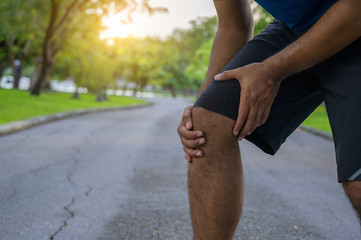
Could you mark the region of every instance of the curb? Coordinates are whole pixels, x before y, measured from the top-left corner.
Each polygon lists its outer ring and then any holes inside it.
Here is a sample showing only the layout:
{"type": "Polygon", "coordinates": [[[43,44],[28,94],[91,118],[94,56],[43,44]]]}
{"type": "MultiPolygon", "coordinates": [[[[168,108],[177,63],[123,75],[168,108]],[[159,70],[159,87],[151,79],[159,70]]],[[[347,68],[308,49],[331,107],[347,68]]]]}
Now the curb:
{"type": "Polygon", "coordinates": [[[300,130],[302,132],[306,132],[323,138],[327,140],[333,141],[333,137],[332,134],[326,132],[313,128],[305,126],[301,126],[303,125],[299,126],[298,130],[300,130]]]}
{"type": "Polygon", "coordinates": [[[109,111],[124,110],[137,109],[154,105],[154,102],[149,102],[144,104],[127,106],[119,107],[97,108],[87,109],[82,109],[66,112],[59,113],[43,116],[36,117],[12,122],[6,124],[0,125],[0,136],[3,136],[33,127],[43,124],[55,121],[73,117],[87,114],[91,113],[95,113],[109,111]]]}

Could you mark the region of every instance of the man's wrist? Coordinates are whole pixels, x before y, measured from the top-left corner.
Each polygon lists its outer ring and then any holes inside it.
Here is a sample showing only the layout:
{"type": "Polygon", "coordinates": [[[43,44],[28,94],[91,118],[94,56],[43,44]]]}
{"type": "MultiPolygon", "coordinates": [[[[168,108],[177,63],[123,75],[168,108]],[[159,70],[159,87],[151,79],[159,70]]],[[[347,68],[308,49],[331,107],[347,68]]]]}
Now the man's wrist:
{"type": "Polygon", "coordinates": [[[291,75],[295,73],[294,68],[291,63],[278,54],[275,55],[263,61],[262,63],[266,69],[269,74],[269,77],[274,81],[278,83],[280,83],[286,78],[291,75]]]}

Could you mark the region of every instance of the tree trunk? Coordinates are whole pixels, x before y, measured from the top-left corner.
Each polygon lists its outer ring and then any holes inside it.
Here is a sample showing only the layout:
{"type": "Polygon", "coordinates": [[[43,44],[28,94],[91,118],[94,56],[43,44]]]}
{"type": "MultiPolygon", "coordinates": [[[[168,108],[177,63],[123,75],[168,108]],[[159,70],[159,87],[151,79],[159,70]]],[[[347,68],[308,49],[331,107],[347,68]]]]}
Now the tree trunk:
{"type": "Polygon", "coordinates": [[[52,52],[53,48],[52,43],[52,38],[54,34],[54,29],[58,11],[58,6],[55,0],[51,0],[51,14],[49,23],[47,27],[46,33],[44,39],[42,49],[42,59],[41,64],[40,73],[32,90],[31,89],[31,94],[39,96],[41,92],[44,83],[47,77],[47,76],[51,69],[53,62],[54,53],[52,52]]]}
{"type": "Polygon", "coordinates": [[[109,101],[108,95],[107,94],[105,89],[103,92],[103,100],[105,101],[109,101]]]}
{"type": "Polygon", "coordinates": [[[136,97],[138,91],[138,87],[135,87],[133,90],[133,96],[136,97]]]}
{"type": "Polygon", "coordinates": [[[101,89],[100,90],[99,88],[98,93],[96,100],[97,102],[101,102],[104,101],[104,100],[103,96],[104,97],[103,93],[101,89]]]}
{"type": "Polygon", "coordinates": [[[0,80],[3,76],[3,73],[5,69],[5,64],[2,62],[0,62],[0,80]]]}
{"type": "Polygon", "coordinates": [[[40,73],[38,77],[32,90],[31,89],[31,94],[34,95],[39,96],[42,90],[43,86],[45,82],[49,71],[51,67],[51,65],[49,66],[46,64],[42,63],[42,65],[40,73]]]}
{"type": "Polygon", "coordinates": [[[122,88],[123,95],[125,96],[126,95],[127,85],[129,84],[125,83],[122,88]]]}
{"type": "Polygon", "coordinates": [[[174,86],[172,86],[170,87],[171,93],[173,98],[176,98],[176,94],[177,96],[176,91],[174,86]]]}
{"type": "Polygon", "coordinates": [[[77,87],[72,97],[72,99],[80,99],[80,95],[77,87]]]}
{"type": "Polygon", "coordinates": [[[21,62],[18,66],[14,64],[14,61],[12,64],[12,69],[13,73],[14,83],[13,87],[14,89],[18,89],[19,87],[19,82],[21,77],[22,69],[22,64],[21,62]]]}
{"type": "Polygon", "coordinates": [[[47,33],[44,40],[42,52],[42,58],[41,62],[40,73],[38,77],[36,79],[34,86],[31,91],[31,94],[39,96],[42,90],[42,88],[49,72],[50,72],[52,66],[51,51],[50,34],[47,33]]]}
{"type": "Polygon", "coordinates": [[[39,77],[40,76],[41,64],[42,61],[40,56],[34,58],[34,71],[31,77],[30,92],[33,88],[34,90],[34,87],[36,83],[36,81],[39,77]]]}

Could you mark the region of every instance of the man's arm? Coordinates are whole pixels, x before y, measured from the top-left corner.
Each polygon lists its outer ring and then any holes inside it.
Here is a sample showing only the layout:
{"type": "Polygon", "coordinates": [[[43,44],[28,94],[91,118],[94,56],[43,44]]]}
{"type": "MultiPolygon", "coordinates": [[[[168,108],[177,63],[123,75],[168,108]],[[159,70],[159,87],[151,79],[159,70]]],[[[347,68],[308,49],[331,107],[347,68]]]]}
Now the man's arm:
{"type": "Polygon", "coordinates": [[[274,69],[275,79],[281,81],[288,76],[311,67],[336,54],[361,36],[361,0],[339,0],[318,20],[314,26],[299,39],[282,51],[263,62],[271,69],[274,69]]]}
{"type": "Polygon", "coordinates": [[[219,73],[223,68],[231,59],[251,38],[253,34],[253,17],[251,8],[248,0],[214,0],[214,4],[217,12],[218,20],[218,28],[215,37],[213,41],[208,69],[204,83],[200,89],[198,97],[204,91],[215,75],[219,73]]]}
{"type": "Polygon", "coordinates": [[[337,53],[361,36],[361,0],[339,0],[317,21],[313,27],[309,30],[300,38],[288,47],[261,63],[255,63],[219,74],[214,78],[218,80],[237,79],[242,87],[241,92],[240,104],[238,118],[233,133],[241,139],[267,120],[273,101],[277,94],[281,80],[293,74],[311,67],[337,53]]]}
{"type": "MultiPolygon", "coordinates": [[[[215,37],[213,41],[208,69],[204,83],[200,89],[198,97],[206,88],[214,76],[222,70],[222,69],[231,59],[251,38],[253,34],[253,17],[251,8],[248,0],[214,0],[214,4],[218,15],[218,28],[215,37]]],[[[201,131],[194,132],[191,130],[193,126],[192,119],[192,106],[187,106],[182,116],[182,120],[177,129],[184,147],[185,154],[185,158],[190,162],[192,158],[202,156],[203,153],[199,150],[194,149],[205,143],[205,139],[200,137],[204,135],[201,131]]]]}

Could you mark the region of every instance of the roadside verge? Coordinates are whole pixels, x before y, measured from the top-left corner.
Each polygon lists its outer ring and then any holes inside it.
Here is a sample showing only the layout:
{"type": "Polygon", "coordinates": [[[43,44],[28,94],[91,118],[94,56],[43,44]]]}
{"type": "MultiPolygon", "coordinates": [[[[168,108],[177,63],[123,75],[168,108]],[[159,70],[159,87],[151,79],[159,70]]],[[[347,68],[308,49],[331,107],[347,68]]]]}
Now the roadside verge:
{"type": "Polygon", "coordinates": [[[31,118],[17,121],[5,124],[0,125],[0,136],[2,136],[23,130],[43,124],[59,120],[86,114],[107,111],[125,110],[136,109],[145,107],[150,106],[154,104],[153,102],[146,102],[148,103],[135,105],[118,107],[98,108],[86,109],[82,109],[66,112],[59,113],[31,118]]]}
{"type": "Polygon", "coordinates": [[[304,132],[310,133],[317,136],[321,137],[328,140],[333,141],[333,139],[332,134],[326,132],[313,128],[301,125],[302,126],[299,126],[298,130],[304,132]]]}

